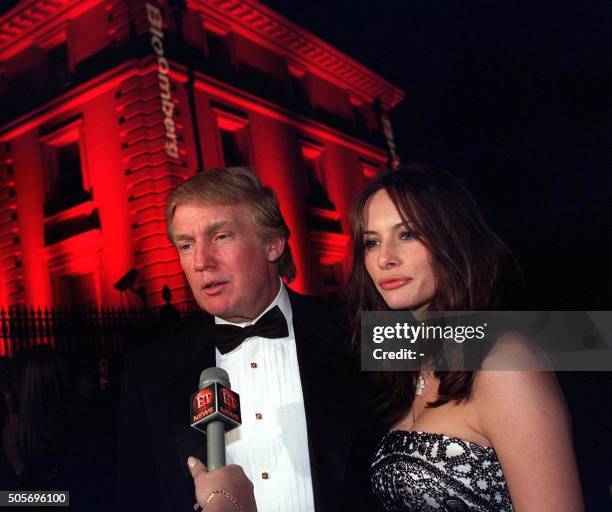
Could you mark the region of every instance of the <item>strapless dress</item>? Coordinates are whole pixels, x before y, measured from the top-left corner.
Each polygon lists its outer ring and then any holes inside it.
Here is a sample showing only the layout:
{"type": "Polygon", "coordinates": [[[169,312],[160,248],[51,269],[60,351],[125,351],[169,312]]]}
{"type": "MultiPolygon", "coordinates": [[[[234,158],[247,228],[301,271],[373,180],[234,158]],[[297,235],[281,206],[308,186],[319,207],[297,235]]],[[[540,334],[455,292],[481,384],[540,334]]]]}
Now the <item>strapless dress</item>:
{"type": "Polygon", "coordinates": [[[370,465],[370,478],[374,493],[389,512],[428,511],[444,512],[483,511],[507,512],[512,511],[511,499],[495,449],[440,434],[398,430],[386,433],[379,443],[370,465]]]}

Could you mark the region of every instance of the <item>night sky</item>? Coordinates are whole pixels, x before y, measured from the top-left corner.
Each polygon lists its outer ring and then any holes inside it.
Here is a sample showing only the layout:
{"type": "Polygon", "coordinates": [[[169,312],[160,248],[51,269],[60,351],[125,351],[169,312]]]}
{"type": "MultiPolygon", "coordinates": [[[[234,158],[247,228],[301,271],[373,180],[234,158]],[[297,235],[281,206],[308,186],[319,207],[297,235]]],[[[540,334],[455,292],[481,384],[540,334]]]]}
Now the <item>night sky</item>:
{"type": "Polygon", "coordinates": [[[524,270],[528,288],[528,304],[545,309],[612,309],[609,239],[612,232],[612,99],[612,1],[526,1],[522,2],[405,0],[392,2],[311,0],[307,2],[264,0],[266,4],[359,61],[406,91],[406,99],[394,110],[392,118],[399,152],[404,162],[418,161],[443,167],[461,176],[476,196],[491,224],[512,249],[524,270]]]}

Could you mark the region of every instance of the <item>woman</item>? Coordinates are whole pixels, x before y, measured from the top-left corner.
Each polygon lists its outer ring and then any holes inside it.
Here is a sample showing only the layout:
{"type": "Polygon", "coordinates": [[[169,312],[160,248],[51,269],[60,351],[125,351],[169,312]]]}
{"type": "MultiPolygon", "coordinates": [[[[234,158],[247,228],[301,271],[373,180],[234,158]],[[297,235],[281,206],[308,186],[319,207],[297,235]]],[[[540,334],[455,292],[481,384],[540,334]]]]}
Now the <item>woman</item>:
{"type": "MultiPolygon", "coordinates": [[[[389,431],[381,440],[371,463],[372,488],[387,510],[452,511],[474,510],[517,511],[583,511],[579,481],[573,452],[569,417],[554,373],[506,371],[444,372],[431,369],[431,357],[420,372],[380,372],[374,375],[378,409],[389,431]]],[[[349,299],[354,315],[354,341],[359,339],[361,310],[406,310],[418,315],[428,311],[492,310],[501,306],[506,263],[512,261],[506,248],[485,223],[474,201],[459,180],[441,170],[414,166],[381,175],[370,183],[355,203],[352,218],[354,264],[349,286],[349,299]]],[[[530,346],[517,337],[508,339],[495,352],[503,358],[505,350],[529,358],[530,346]]]]}

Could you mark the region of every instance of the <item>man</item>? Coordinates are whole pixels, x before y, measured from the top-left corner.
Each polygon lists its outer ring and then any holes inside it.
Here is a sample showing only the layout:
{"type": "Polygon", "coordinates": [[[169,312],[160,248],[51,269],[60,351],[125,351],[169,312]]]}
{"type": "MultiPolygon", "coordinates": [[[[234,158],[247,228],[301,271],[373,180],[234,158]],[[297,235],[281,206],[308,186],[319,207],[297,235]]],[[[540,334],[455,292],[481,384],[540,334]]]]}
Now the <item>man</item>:
{"type": "Polygon", "coordinates": [[[347,324],[342,306],[325,299],[302,296],[286,288],[280,278],[290,282],[297,272],[287,242],[290,234],[272,190],[262,186],[252,173],[242,167],[209,171],[191,178],[171,193],[166,210],[169,236],[179,252],[181,265],[198,305],[206,312],[204,319],[168,343],[128,356],[125,365],[121,406],[119,503],[122,510],[192,510],[195,490],[186,461],[191,455],[205,461],[205,436],[189,427],[188,398],[197,388],[199,375],[207,367],[218,366],[228,371],[233,389],[240,394],[243,424],[226,435],[227,464],[239,464],[252,482],[259,512],[337,511],[345,509],[347,493],[355,500],[361,489],[347,490],[350,441],[356,423],[348,413],[356,410],[351,401],[355,395],[356,370],[348,355],[347,324]]]}

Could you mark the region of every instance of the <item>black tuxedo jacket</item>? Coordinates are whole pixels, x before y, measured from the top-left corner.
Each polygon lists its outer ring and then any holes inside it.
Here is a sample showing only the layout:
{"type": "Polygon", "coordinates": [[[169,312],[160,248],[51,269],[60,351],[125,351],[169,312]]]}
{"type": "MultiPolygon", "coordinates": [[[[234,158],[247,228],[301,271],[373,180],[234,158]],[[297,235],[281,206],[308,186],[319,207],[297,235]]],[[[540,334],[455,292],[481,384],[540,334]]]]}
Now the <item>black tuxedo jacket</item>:
{"type": "MultiPolygon", "coordinates": [[[[189,396],[197,390],[200,372],[215,365],[215,346],[210,334],[214,319],[208,314],[203,319],[163,343],[128,355],[124,365],[119,426],[119,476],[118,499],[120,510],[173,511],[192,511],[194,500],[194,486],[186,464],[188,456],[193,455],[205,461],[205,436],[189,426],[189,396]]],[[[358,398],[358,362],[355,357],[349,356],[347,326],[344,305],[326,299],[303,296],[289,290],[308,433],[308,443],[316,512],[336,512],[347,509],[362,508],[367,501],[362,496],[369,487],[363,477],[366,471],[364,455],[372,448],[368,445],[355,447],[355,425],[363,425],[363,418],[357,424],[358,398]]]]}

